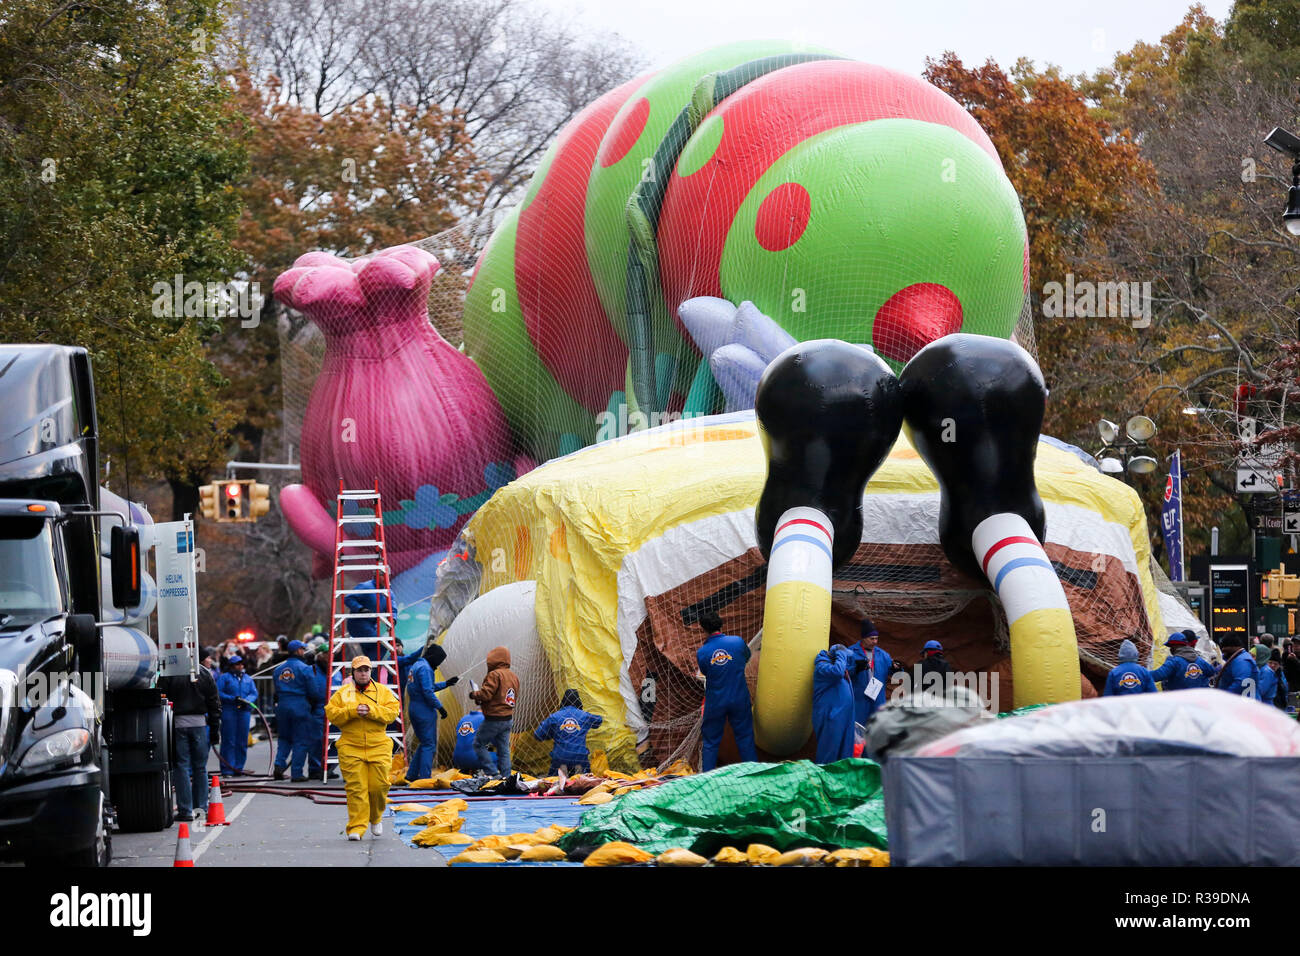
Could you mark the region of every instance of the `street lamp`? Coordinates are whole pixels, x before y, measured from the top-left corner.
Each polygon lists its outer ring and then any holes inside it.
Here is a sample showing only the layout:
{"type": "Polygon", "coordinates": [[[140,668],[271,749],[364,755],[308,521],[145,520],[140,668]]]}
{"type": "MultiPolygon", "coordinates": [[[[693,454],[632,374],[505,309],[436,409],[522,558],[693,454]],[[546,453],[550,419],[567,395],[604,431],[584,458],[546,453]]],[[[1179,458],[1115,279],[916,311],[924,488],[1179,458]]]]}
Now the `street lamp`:
{"type": "Polygon", "coordinates": [[[1134,415],[1126,421],[1122,442],[1118,425],[1104,417],[1098,423],[1098,433],[1103,446],[1096,455],[1101,473],[1121,477],[1126,472],[1136,475],[1152,474],[1160,464],[1145,445],[1156,435],[1157,428],[1153,420],[1144,415],[1134,415]]]}
{"type": "Polygon", "coordinates": [[[1282,217],[1284,226],[1291,235],[1300,237],[1300,138],[1280,127],[1275,127],[1264,140],[1265,144],[1286,155],[1290,156],[1293,162],[1292,171],[1292,182],[1289,188],[1287,205],[1282,217]]]}

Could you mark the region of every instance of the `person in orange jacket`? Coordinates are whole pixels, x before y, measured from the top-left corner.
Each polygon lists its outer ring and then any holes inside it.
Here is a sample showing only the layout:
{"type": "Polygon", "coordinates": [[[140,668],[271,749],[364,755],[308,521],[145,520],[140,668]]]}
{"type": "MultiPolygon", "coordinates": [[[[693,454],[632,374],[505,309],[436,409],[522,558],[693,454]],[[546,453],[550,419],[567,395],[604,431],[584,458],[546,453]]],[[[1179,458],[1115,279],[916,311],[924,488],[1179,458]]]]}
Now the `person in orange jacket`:
{"type": "Polygon", "coordinates": [[[385,730],[397,717],[401,705],[389,689],[371,680],[371,660],[365,656],[356,656],[351,663],[352,681],[341,686],[330,698],[325,709],[326,719],[341,731],[336,746],[345,787],[348,815],[346,831],[348,840],[360,840],[368,824],[373,835],[382,835],[381,817],[386,806],[394,743],[385,730]]]}
{"type": "Polygon", "coordinates": [[[486,655],[487,674],[481,687],[468,695],[483,708],[484,719],[476,735],[474,748],[481,767],[490,774],[509,775],[511,768],[511,737],[512,723],[520,685],[518,677],[510,670],[511,657],[507,647],[497,646],[486,655]],[[493,762],[488,746],[494,746],[496,751],[495,771],[493,762]]]}

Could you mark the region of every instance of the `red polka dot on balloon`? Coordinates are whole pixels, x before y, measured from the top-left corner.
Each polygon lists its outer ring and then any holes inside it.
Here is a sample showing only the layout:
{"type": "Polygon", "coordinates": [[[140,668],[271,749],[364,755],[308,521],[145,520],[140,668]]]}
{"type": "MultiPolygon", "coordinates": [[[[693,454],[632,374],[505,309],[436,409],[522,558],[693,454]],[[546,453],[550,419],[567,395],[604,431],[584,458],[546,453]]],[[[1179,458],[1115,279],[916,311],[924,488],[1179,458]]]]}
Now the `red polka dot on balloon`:
{"type": "Polygon", "coordinates": [[[872,344],[877,351],[886,357],[901,362],[907,362],[924,346],[946,335],[959,332],[962,325],[962,306],[956,295],[943,285],[932,283],[915,283],[896,292],[877,310],[872,331],[872,344]]]}
{"type": "Polygon", "coordinates": [[[614,128],[609,131],[600,155],[600,163],[602,167],[608,167],[616,164],[622,160],[634,146],[644,130],[650,113],[650,104],[647,98],[643,97],[636,101],[614,128]]]}
{"type": "Polygon", "coordinates": [[[773,189],[763,200],[758,209],[755,230],[758,242],[765,250],[775,252],[789,248],[797,242],[804,232],[810,219],[811,203],[809,194],[803,186],[797,183],[784,183],[773,189]]]}

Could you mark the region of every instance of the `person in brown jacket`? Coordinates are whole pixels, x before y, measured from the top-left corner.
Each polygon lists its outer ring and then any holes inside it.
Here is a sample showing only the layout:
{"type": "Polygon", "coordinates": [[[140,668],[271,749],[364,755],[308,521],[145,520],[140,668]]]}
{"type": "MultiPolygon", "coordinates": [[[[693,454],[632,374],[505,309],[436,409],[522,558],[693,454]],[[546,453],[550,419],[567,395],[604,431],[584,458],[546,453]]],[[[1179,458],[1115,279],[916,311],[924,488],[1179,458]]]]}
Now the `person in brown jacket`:
{"type": "Polygon", "coordinates": [[[470,697],[482,707],[484,719],[473,744],[482,769],[493,775],[509,775],[511,768],[511,735],[513,716],[520,686],[518,677],[509,669],[511,660],[509,651],[505,646],[494,647],[486,656],[487,674],[480,689],[470,692],[470,697]],[[488,750],[488,746],[495,746],[496,758],[495,764],[488,750]]]}

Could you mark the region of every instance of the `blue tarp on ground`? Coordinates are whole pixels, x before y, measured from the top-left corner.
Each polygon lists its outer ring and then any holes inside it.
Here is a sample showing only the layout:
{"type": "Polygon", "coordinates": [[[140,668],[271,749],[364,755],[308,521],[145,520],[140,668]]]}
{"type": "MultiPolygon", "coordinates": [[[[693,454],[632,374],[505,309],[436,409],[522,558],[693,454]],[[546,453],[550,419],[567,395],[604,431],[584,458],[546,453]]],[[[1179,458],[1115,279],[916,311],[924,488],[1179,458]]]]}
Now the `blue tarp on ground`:
{"type": "MultiPolygon", "coordinates": [[[[583,814],[592,808],[579,805],[576,799],[544,798],[521,796],[469,801],[469,808],[461,813],[465,821],[460,832],[475,840],[493,834],[509,834],[535,831],[550,824],[576,826],[583,814]]],[[[423,828],[411,823],[419,814],[412,812],[394,813],[394,831],[408,845],[424,852],[441,852],[448,860],[463,850],[465,846],[450,846],[430,848],[417,847],[412,840],[423,828]]],[[[430,806],[461,795],[449,792],[411,800],[430,806]]],[[[472,865],[518,866],[539,865],[562,866],[578,866],[578,863],[526,863],[512,861],[504,864],[476,864],[472,865]]]]}

